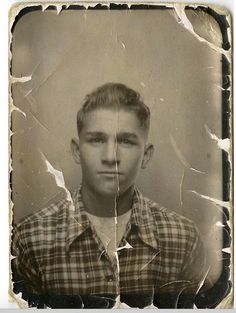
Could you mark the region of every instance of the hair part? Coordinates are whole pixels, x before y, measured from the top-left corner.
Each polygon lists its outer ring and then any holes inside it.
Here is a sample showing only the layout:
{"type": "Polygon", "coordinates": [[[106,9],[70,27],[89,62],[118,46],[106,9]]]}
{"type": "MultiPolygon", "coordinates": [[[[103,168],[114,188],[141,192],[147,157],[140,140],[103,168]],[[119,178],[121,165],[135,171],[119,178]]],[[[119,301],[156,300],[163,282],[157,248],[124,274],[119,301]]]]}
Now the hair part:
{"type": "Polygon", "coordinates": [[[86,114],[94,110],[99,109],[106,109],[123,110],[135,113],[140,123],[140,126],[148,133],[150,125],[150,110],[144,103],[141,99],[140,94],[132,89],[123,84],[117,83],[106,83],[95,90],[86,96],[82,103],[82,106],[79,110],[77,114],[77,125],[78,135],[80,136],[81,131],[84,126],[84,122],[86,114]]]}

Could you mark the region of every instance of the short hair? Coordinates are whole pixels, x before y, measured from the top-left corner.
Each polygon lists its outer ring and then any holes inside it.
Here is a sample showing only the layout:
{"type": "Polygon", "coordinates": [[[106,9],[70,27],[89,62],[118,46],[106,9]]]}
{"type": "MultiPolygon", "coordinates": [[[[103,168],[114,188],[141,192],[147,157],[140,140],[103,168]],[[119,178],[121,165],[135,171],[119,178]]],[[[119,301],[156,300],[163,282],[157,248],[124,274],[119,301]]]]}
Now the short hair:
{"type": "Polygon", "coordinates": [[[106,83],[96,89],[86,96],[82,103],[82,106],[79,110],[77,114],[77,126],[78,134],[79,136],[84,125],[85,115],[89,112],[94,110],[103,108],[112,109],[124,110],[130,112],[134,112],[136,115],[140,123],[140,126],[144,128],[147,133],[148,133],[150,125],[150,112],[149,108],[145,105],[141,98],[139,93],[130,88],[123,84],[119,83],[106,83]]]}

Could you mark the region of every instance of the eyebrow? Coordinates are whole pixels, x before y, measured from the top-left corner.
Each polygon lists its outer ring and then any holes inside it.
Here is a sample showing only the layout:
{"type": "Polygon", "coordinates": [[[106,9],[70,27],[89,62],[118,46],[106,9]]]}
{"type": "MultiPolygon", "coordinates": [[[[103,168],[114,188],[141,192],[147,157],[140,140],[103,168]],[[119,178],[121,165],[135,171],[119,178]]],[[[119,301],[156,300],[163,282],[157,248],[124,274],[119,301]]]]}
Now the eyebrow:
{"type": "Polygon", "coordinates": [[[89,131],[84,134],[87,136],[106,136],[106,134],[102,132],[96,131],[89,131]]]}
{"type": "MultiPolygon", "coordinates": [[[[138,139],[138,137],[135,133],[127,132],[120,132],[122,133],[118,133],[116,137],[119,138],[123,138],[138,139]]],[[[86,136],[97,137],[107,137],[108,135],[106,133],[98,131],[89,131],[85,133],[86,136]]]]}
{"type": "Polygon", "coordinates": [[[117,134],[117,138],[127,138],[134,139],[138,139],[138,136],[134,133],[126,132],[122,132],[117,134]]]}

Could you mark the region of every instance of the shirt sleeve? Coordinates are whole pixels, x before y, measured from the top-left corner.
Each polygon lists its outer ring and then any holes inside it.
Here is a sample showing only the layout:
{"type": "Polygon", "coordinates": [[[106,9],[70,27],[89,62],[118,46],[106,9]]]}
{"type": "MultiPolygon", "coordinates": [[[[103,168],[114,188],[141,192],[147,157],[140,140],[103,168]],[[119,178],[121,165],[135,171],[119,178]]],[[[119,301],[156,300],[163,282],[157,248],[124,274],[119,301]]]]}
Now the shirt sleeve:
{"type": "Polygon", "coordinates": [[[30,241],[29,234],[24,233],[24,228],[19,227],[15,226],[13,231],[12,240],[11,251],[12,257],[11,266],[12,270],[13,292],[17,294],[21,292],[24,300],[28,301],[29,306],[38,306],[40,300],[38,296],[41,292],[41,284],[38,266],[34,259],[34,253],[31,246],[30,241]]]}

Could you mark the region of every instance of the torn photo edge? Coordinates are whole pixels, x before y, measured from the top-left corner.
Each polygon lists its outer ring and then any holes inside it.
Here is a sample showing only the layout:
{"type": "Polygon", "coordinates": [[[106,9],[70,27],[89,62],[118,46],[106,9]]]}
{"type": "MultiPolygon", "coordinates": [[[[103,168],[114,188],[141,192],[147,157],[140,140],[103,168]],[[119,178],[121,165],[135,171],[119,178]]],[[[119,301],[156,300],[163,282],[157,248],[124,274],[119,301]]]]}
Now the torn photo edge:
{"type": "MultiPolygon", "coordinates": [[[[173,8],[181,23],[195,36],[201,40],[205,40],[195,33],[184,11],[192,8],[202,10],[211,15],[218,23],[222,33],[222,47],[218,48],[211,43],[207,43],[213,48],[220,52],[222,57],[222,138],[218,138],[214,134],[210,133],[212,140],[216,142],[218,146],[222,151],[223,177],[223,201],[215,204],[221,207],[223,212],[223,245],[222,249],[223,271],[218,283],[218,290],[225,291],[226,296],[217,304],[217,308],[231,308],[233,299],[232,285],[233,277],[233,211],[233,120],[232,115],[233,111],[232,102],[233,97],[232,92],[232,22],[229,12],[223,8],[214,5],[204,4],[165,3],[147,2],[140,3],[129,1],[129,3],[119,2],[115,2],[109,3],[105,1],[93,3],[91,2],[69,2],[33,2],[29,3],[25,2],[15,4],[10,10],[9,17],[9,123],[11,126],[11,114],[14,110],[21,111],[18,107],[14,105],[11,89],[12,84],[19,82],[23,83],[30,80],[32,76],[22,77],[13,77],[11,71],[11,44],[13,36],[13,30],[20,17],[31,11],[40,10],[56,10],[58,15],[63,10],[71,9],[78,10],[91,10],[106,9],[113,10],[154,9],[173,8]]],[[[9,197],[10,244],[11,239],[13,212],[14,203],[11,198],[11,174],[13,170],[12,165],[11,152],[12,154],[11,138],[12,134],[10,125],[9,136],[9,178],[10,182],[9,197]]],[[[10,274],[9,281],[10,281],[9,292],[11,299],[16,301],[21,308],[28,307],[26,302],[21,299],[21,295],[14,294],[12,283],[11,270],[9,269],[10,274]]],[[[217,303],[217,298],[213,300],[217,303]]],[[[214,297],[214,293],[210,296],[214,297]]]]}

